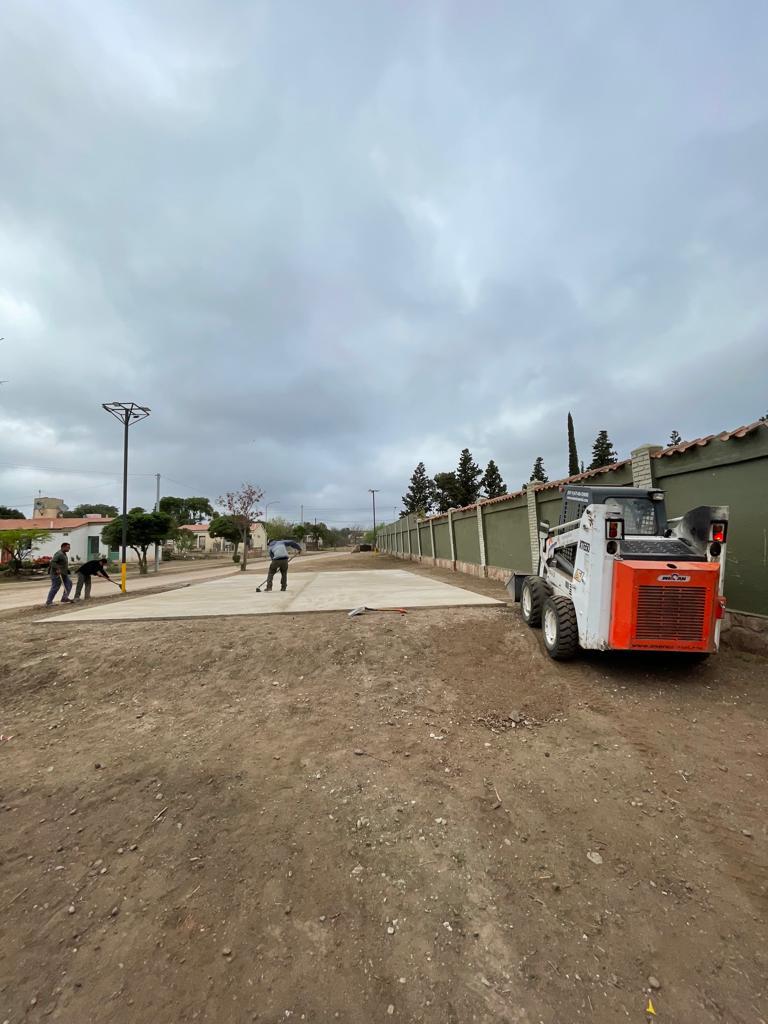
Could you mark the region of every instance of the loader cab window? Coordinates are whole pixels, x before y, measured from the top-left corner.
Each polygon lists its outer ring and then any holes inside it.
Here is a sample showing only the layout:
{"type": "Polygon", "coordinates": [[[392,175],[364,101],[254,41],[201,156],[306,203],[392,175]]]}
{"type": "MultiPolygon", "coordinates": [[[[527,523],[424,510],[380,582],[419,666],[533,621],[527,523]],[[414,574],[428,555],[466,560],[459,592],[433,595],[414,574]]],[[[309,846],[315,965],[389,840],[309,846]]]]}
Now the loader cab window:
{"type": "Polygon", "coordinates": [[[648,498],[628,497],[610,497],[605,500],[606,509],[611,513],[624,519],[624,529],[625,535],[646,536],[657,536],[662,533],[666,524],[658,522],[659,504],[648,498]]]}

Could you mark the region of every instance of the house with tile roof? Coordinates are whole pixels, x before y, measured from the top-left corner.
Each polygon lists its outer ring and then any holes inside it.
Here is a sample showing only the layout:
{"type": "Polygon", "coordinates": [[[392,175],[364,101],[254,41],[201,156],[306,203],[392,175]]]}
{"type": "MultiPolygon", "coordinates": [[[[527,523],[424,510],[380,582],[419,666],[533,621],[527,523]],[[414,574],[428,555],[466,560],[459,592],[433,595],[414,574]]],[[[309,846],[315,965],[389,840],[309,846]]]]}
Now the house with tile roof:
{"type": "MultiPolygon", "coordinates": [[[[103,556],[115,560],[119,558],[119,552],[110,549],[101,539],[102,529],[113,520],[93,514],[82,517],[45,517],[37,516],[27,519],[14,519],[0,520],[0,533],[5,530],[32,529],[49,531],[49,538],[35,544],[32,555],[33,558],[49,557],[59,550],[62,543],[66,542],[71,545],[69,556],[70,563],[75,564],[103,556]]],[[[127,561],[137,561],[136,553],[128,548],[126,554],[127,561]]],[[[10,558],[6,553],[1,556],[3,562],[10,558]]]]}

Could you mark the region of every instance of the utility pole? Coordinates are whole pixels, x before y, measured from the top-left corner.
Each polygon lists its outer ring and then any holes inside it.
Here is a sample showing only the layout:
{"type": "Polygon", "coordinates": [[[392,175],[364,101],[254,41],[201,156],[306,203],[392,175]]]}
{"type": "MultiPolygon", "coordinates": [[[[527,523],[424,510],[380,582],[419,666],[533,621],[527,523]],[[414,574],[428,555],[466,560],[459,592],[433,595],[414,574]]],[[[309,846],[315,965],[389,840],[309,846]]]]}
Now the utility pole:
{"type": "Polygon", "coordinates": [[[129,428],[131,424],[148,417],[151,411],[148,407],[143,407],[131,402],[114,402],[110,403],[103,403],[102,407],[124,425],[123,479],[122,541],[121,546],[121,589],[125,594],[126,590],[127,565],[126,560],[127,536],[127,501],[129,428]]]}
{"type": "MultiPolygon", "coordinates": [[[[159,511],[160,491],[160,476],[159,472],[156,476],[156,500],[154,509],[155,513],[159,511]]],[[[159,570],[160,552],[160,545],[155,543],[155,561],[154,570],[156,574],[159,570]]]]}
{"type": "Polygon", "coordinates": [[[376,516],[375,495],[381,489],[369,489],[369,493],[371,493],[372,497],[373,523],[373,545],[375,548],[376,538],[376,516]]]}
{"type": "Polygon", "coordinates": [[[303,524],[304,520],[304,511],[303,513],[304,507],[302,503],[301,505],[300,518],[300,523],[303,524]]]}

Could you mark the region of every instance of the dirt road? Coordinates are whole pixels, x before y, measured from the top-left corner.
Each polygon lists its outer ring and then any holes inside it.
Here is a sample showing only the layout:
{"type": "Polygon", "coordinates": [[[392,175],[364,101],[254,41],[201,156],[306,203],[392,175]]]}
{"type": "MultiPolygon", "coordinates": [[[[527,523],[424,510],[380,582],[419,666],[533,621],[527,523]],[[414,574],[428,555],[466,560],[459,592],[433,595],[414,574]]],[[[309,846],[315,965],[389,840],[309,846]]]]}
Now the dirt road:
{"type": "MultiPolygon", "coordinates": [[[[0,690],[0,742],[0,1022],[270,1022],[496,1022],[645,1021],[649,997],[661,1022],[760,1024],[768,1019],[766,772],[768,673],[763,659],[729,650],[704,665],[683,668],[669,659],[593,656],[565,665],[552,664],[514,609],[459,609],[347,618],[344,614],[225,619],[48,627],[34,624],[31,610],[3,619],[0,690]]],[[[425,569],[427,574],[499,597],[500,585],[425,569]]],[[[380,557],[360,555],[328,563],[329,568],[404,566],[380,557]]]]}

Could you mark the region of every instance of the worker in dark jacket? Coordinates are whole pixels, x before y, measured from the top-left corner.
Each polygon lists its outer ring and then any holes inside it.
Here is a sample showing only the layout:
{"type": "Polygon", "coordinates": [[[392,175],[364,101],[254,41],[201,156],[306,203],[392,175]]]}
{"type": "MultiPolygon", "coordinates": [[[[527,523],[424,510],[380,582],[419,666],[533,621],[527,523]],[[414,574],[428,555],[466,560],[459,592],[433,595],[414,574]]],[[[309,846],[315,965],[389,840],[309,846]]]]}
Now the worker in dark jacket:
{"type": "Polygon", "coordinates": [[[99,559],[91,560],[83,564],[78,568],[77,575],[77,584],[75,592],[74,601],[79,601],[83,587],[85,591],[84,598],[85,600],[89,599],[91,590],[92,576],[99,575],[111,582],[111,578],[107,573],[105,569],[107,562],[106,556],[99,559]]]}
{"type": "Polygon", "coordinates": [[[294,540],[276,540],[269,543],[268,550],[271,558],[265,590],[271,591],[274,577],[278,571],[281,576],[281,591],[285,591],[287,587],[287,576],[291,550],[295,550],[296,553],[301,553],[301,546],[294,540]]]}
{"type": "Polygon", "coordinates": [[[72,582],[70,574],[68,555],[71,545],[65,541],[53,556],[49,566],[49,572],[51,576],[51,584],[45,605],[50,608],[56,595],[63,584],[64,592],[61,603],[70,603],[69,593],[72,587],[72,582]]]}

